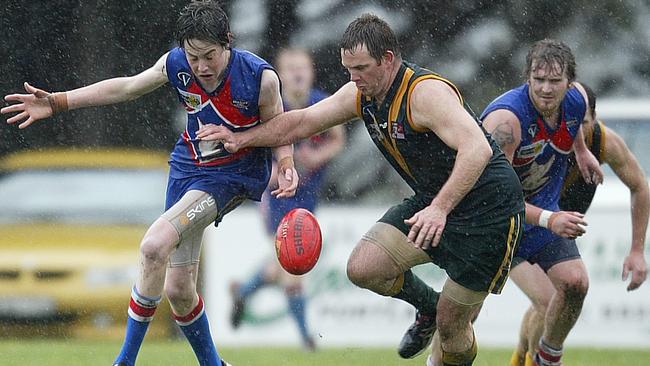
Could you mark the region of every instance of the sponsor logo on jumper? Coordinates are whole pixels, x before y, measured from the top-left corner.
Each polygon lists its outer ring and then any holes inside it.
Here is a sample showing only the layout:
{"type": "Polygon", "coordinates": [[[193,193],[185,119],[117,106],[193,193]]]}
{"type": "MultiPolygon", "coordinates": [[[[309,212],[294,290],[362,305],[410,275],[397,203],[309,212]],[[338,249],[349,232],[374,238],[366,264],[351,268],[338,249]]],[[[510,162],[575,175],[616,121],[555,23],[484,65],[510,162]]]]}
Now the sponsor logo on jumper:
{"type": "Polygon", "coordinates": [[[177,73],[177,78],[182,82],[184,86],[188,86],[192,78],[190,74],[187,72],[182,71],[177,73]]]}
{"type": "Polygon", "coordinates": [[[541,163],[533,162],[527,172],[522,175],[521,182],[526,196],[528,197],[539,192],[546,185],[550,178],[549,178],[548,174],[555,160],[555,155],[551,155],[550,159],[545,163],[541,163]]]}
{"type": "Polygon", "coordinates": [[[392,138],[397,139],[405,139],[404,127],[403,124],[402,124],[395,121],[391,123],[391,134],[392,138]]]}
{"type": "MultiPolygon", "coordinates": [[[[369,105],[363,108],[363,113],[371,117],[374,123],[366,123],[367,128],[371,138],[374,140],[378,139],[383,141],[384,136],[381,132],[379,123],[378,123],[376,118],[369,105]]],[[[387,124],[383,124],[383,128],[385,128],[387,124]]]]}
{"type": "Polygon", "coordinates": [[[524,146],[520,148],[517,154],[517,158],[524,158],[536,157],[540,153],[541,153],[543,149],[547,142],[546,140],[541,140],[533,143],[529,145],[524,146]]]}
{"type": "Polygon", "coordinates": [[[240,109],[247,109],[249,106],[249,102],[245,100],[232,100],[232,105],[240,109]]]}
{"type": "Polygon", "coordinates": [[[188,108],[194,110],[199,109],[201,105],[201,96],[198,94],[187,92],[180,89],[177,89],[180,95],[183,102],[186,106],[188,108]]]}

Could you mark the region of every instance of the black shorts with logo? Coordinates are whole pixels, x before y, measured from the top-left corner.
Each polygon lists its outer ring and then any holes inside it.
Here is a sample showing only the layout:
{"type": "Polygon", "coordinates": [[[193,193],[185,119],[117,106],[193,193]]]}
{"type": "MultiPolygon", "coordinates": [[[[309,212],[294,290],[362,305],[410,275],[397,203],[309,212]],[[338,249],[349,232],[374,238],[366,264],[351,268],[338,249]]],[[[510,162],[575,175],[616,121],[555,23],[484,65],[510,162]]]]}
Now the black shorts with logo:
{"type": "MultiPolygon", "coordinates": [[[[446,271],[448,276],[454,281],[471,290],[499,294],[505,284],[511,267],[512,258],[517,248],[523,230],[524,210],[512,215],[496,219],[492,217],[488,223],[477,220],[466,223],[455,223],[448,220],[442,233],[440,242],[437,247],[426,250],[433,262],[446,271]]],[[[431,201],[417,195],[405,199],[402,203],[390,208],[379,221],[394,226],[407,236],[411,228],[404,221],[429,205],[431,201]]]]}

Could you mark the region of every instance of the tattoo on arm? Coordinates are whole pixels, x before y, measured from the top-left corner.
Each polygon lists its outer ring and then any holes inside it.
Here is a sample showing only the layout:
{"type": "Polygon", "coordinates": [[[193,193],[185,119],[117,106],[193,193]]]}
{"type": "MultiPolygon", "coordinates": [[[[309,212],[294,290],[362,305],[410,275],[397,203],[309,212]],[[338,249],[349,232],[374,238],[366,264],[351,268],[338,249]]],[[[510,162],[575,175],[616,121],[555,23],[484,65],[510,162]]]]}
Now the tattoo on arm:
{"type": "Polygon", "coordinates": [[[514,135],[513,128],[509,124],[504,122],[496,126],[494,130],[491,134],[493,138],[497,143],[501,147],[514,143],[514,135]]]}

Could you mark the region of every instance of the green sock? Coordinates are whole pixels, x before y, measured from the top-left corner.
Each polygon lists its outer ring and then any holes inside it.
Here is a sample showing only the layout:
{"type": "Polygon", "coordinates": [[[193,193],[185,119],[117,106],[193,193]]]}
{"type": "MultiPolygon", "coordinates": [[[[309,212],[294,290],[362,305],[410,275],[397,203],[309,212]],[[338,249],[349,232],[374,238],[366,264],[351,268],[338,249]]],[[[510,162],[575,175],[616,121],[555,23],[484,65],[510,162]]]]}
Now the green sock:
{"type": "Polygon", "coordinates": [[[409,303],[422,313],[427,314],[435,314],[438,300],[440,294],[423,282],[420,278],[413,274],[411,270],[409,270],[404,273],[404,282],[401,290],[391,297],[403,300],[409,303]]]}

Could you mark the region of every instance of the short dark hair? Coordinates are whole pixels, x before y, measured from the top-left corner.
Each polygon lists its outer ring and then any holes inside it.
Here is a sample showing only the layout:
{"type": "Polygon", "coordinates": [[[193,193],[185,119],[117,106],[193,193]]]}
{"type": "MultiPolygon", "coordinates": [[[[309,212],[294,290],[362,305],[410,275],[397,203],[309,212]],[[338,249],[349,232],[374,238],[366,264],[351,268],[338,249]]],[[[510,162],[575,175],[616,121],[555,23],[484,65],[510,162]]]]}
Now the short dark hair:
{"type": "Polygon", "coordinates": [[[387,50],[391,50],[397,57],[401,57],[400,48],[396,36],[390,27],[387,22],[375,15],[366,13],[357,18],[349,24],[344,34],[340,43],[340,48],[346,51],[351,51],[358,46],[365,45],[373,58],[379,62],[387,50]]]}
{"type": "Polygon", "coordinates": [[[588,100],[588,113],[591,113],[591,117],[593,118],[595,117],[596,109],[596,100],[597,98],[595,93],[589,86],[582,82],[580,82],[580,84],[585,90],[588,100]]]}
{"type": "Polygon", "coordinates": [[[228,49],[232,34],[230,33],[229,20],[227,15],[218,2],[209,0],[199,0],[191,2],[182,9],[178,18],[175,37],[180,47],[184,47],[185,41],[196,39],[219,44],[228,49]]]}
{"type": "Polygon", "coordinates": [[[562,72],[566,71],[569,82],[575,81],[576,75],[576,65],[575,58],[569,46],[560,41],[549,39],[543,39],[535,43],[529,51],[526,57],[526,67],[524,73],[525,78],[529,77],[533,71],[533,62],[536,62],[536,69],[542,67],[551,67],[555,64],[559,65],[562,72]]]}

